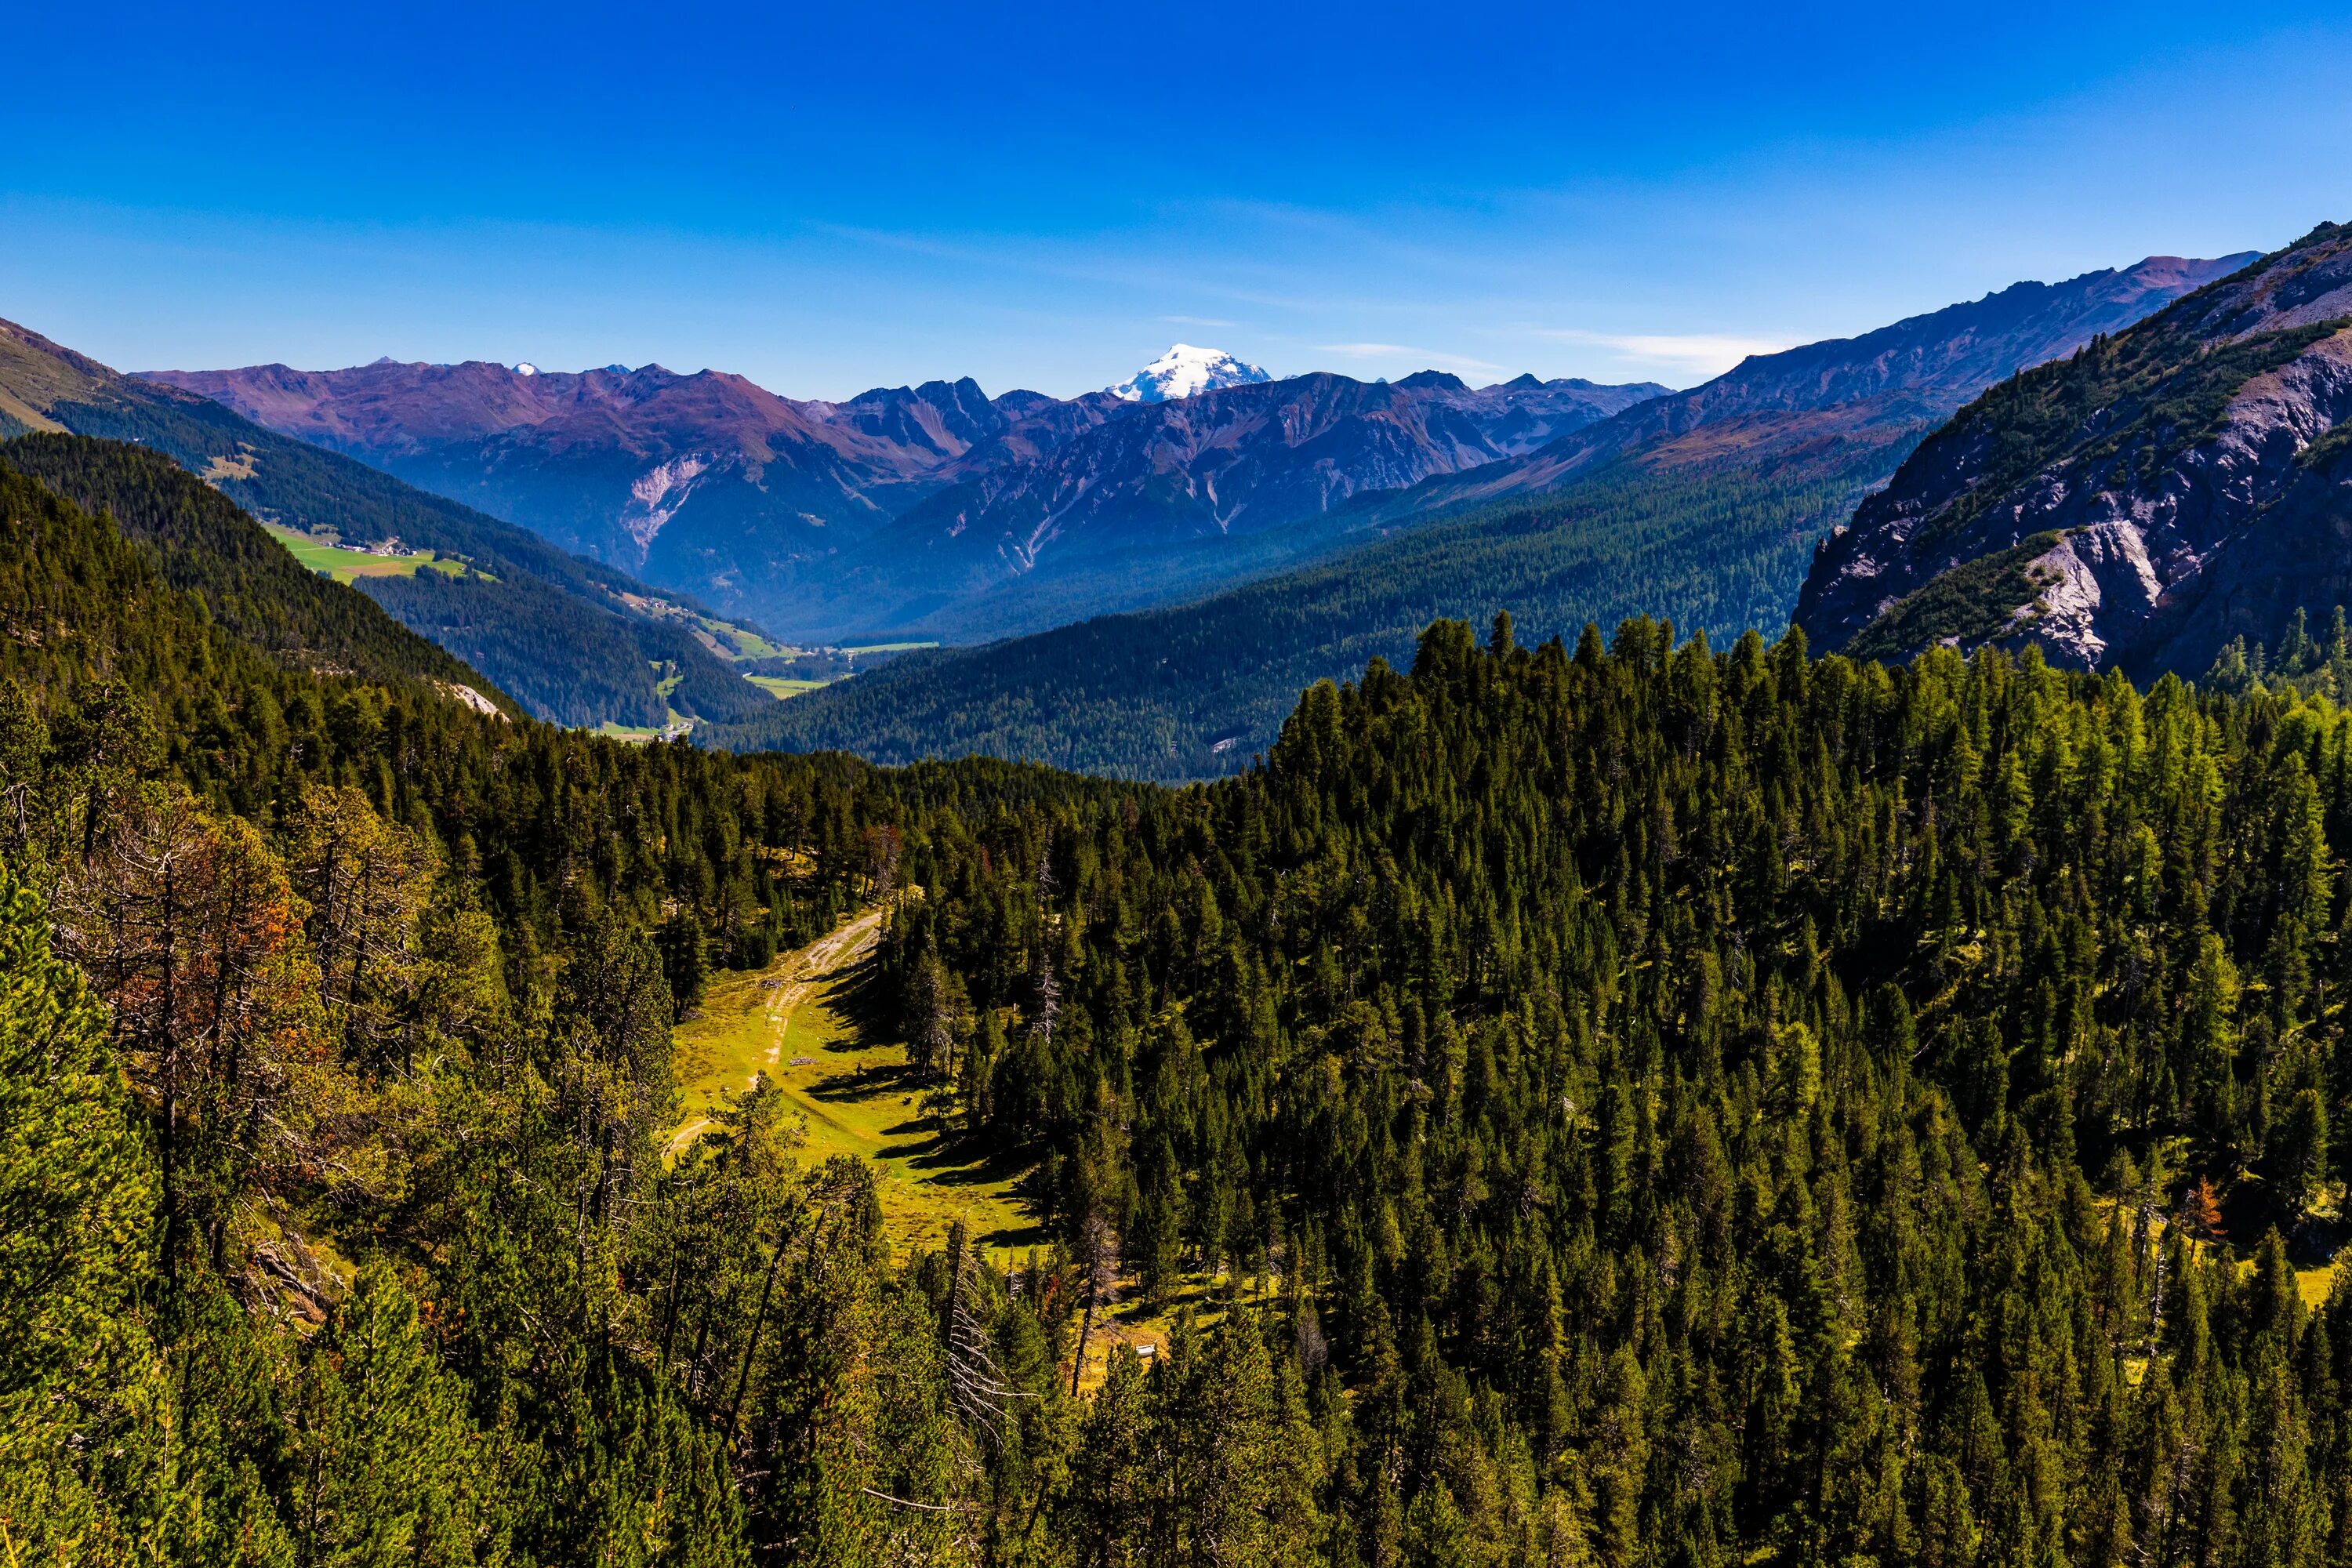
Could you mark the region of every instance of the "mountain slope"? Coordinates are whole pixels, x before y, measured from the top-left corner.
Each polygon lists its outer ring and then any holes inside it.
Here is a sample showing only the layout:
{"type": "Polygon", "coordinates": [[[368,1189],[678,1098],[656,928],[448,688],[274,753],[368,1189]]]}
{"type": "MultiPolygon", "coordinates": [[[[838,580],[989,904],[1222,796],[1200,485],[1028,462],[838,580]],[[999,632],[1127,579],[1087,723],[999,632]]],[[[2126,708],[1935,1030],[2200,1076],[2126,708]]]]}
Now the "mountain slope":
{"type": "MultiPolygon", "coordinates": [[[[383,734],[383,721],[395,709],[452,738],[478,733],[478,714],[497,718],[513,706],[478,676],[403,629],[354,591],[328,582],[313,595],[283,578],[262,548],[288,556],[249,519],[157,458],[122,445],[46,433],[0,445],[0,781],[18,792],[47,764],[72,779],[93,810],[110,799],[119,809],[126,770],[157,768],[190,778],[208,796],[260,811],[271,798],[268,775],[333,768],[335,745],[383,734]],[[84,507],[68,489],[104,493],[106,510],[84,507]],[[50,727],[26,724],[30,713],[45,711],[50,727]]],[[[0,833],[8,873],[22,875],[40,864],[39,838],[74,820],[69,814],[41,815],[17,793],[0,833]]]]}
{"type": "Polygon", "coordinates": [[[458,656],[538,715],[571,724],[662,725],[673,708],[715,719],[750,718],[770,700],[688,632],[693,605],[658,594],[616,570],[566,554],[529,531],[432,496],[362,462],[269,431],[205,396],[129,378],[14,323],[0,322],[0,412],[10,430],[58,430],[142,444],[164,454],[258,517],[302,531],[327,528],[357,542],[394,538],[467,561],[477,569],[461,581],[436,574],[364,578],[360,586],[401,622],[458,656]],[[669,666],[677,684],[666,698],[656,663],[669,666]]]}
{"type": "Polygon", "coordinates": [[[1717,637],[1785,625],[1816,540],[1890,475],[1937,418],[2018,355],[2069,349],[2125,311],[2154,310],[2232,262],[2155,260],[2056,286],[2025,285],[1867,335],[1752,360],[1706,386],[1654,400],[1462,479],[1360,500],[1332,527],[1414,526],[1334,558],[1180,607],[1115,616],[990,647],[912,657],[709,738],[719,745],[842,749],[887,760],[978,752],[1161,780],[1230,772],[1270,743],[1291,692],[1318,678],[1344,679],[1374,654],[1400,661],[1430,618],[1486,619],[1507,608],[1530,641],[1643,613],[1717,637]],[[1505,496],[1432,522],[1414,510],[1468,494],[1505,469],[1551,492],[1505,496]]]}
{"type": "Polygon", "coordinates": [[[1819,553],[1805,584],[1796,622],[1821,647],[1905,658],[1935,642],[2040,644],[2050,658],[2080,667],[2120,668],[2137,676],[2201,672],[2232,636],[2271,637],[2297,607],[2322,614],[2352,599],[2352,563],[2344,546],[2352,511],[2352,228],[2326,224],[2295,244],[2191,295],[2139,325],[1992,389],[1943,426],[1819,553]]]}
{"type": "Polygon", "coordinates": [[[89,512],[109,515],[125,538],[152,549],[165,582],[202,600],[211,619],[229,634],[292,667],[389,681],[415,679],[517,716],[522,710],[464,662],[393,619],[362,593],[307,570],[235,503],[164,457],[135,446],[62,434],[35,433],[0,444],[0,464],[39,483],[89,512]]]}
{"type": "Polygon", "coordinates": [[[270,428],[365,459],[423,488],[509,520],[555,542],[734,609],[758,609],[768,593],[856,542],[929,491],[992,462],[1034,456],[1122,406],[1105,394],[1070,405],[1020,392],[992,403],[970,379],[868,392],[845,404],[793,401],[725,372],[678,374],[656,365],[563,374],[478,362],[439,366],[383,360],[363,367],[310,373],[276,364],[226,371],[147,373],[143,379],[211,396],[270,428]]]}

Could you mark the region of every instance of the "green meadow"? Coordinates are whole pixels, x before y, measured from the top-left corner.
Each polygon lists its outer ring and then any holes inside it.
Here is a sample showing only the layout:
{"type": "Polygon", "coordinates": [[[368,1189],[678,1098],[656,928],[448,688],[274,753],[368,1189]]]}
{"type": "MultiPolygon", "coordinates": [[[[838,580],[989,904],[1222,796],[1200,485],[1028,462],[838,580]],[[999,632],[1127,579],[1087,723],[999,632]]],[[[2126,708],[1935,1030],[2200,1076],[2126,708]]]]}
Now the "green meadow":
{"type": "Polygon", "coordinates": [[[744,678],[781,700],[794,697],[820,688],[827,682],[771,676],[751,675],[744,678]]]}
{"type": "Polygon", "coordinates": [[[412,552],[397,556],[381,555],[329,543],[312,536],[275,524],[264,524],[268,532],[278,541],[306,567],[346,584],[361,577],[409,576],[425,568],[457,576],[466,575],[469,569],[458,561],[442,558],[431,550],[412,552]]]}
{"type": "Polygon", "coordinates": [[[744,1093],[758,1074],[767,1073],[805,1123],[804,1156],[811,1161],[847,1152],[877,1166],[888,1237],[901,1257],[916,1246],[936,1247],[952,1221],[961,1218],[973,1240],[1001,1263],[1014,1263],[1047,1239],[1011,1189],[1018,1172],[983,1162],[946,1123],[925,1109],[926,1088],[908,1079],[903,1044],[860,1013],[858,990],[883,918],[878,909],[856,918],[804,949],[756,972],[715,975],[698,1014],[675,1032],[686,1117],[674,1141],[680,1146],[702,1129],[728,1097],[744,1093]]]}

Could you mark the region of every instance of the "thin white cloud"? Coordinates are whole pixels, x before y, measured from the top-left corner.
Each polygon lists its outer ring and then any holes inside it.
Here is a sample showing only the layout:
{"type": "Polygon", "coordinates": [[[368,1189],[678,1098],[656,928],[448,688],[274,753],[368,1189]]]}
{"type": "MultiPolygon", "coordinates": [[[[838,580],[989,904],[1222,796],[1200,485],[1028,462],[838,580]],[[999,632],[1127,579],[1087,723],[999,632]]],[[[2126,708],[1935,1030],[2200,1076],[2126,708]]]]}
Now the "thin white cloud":
{"type": "Polygon", "coordinates": [[[1751,355],[1779,353],[1793,345],[1789,341],[1720,334],[1620,334],[1563,329],[1532,329],[1532,335],[1556,342],[1590,345],[1610,350],[1627,363],[1665,367],[1710,377],[1724,373],[1751,355]]]}
{"type": "Polygon", "coordinates": [[[1314,352],[1362,360],[1408,361],[1419,366],[1486,373],[1500,372],[1506,367],[1476,358],[1404,345],[1373,342],[1318,344],[1314,352]]]}
{"type": "Polygon", "coordinates": [[[1173,324],[1197,326],[1216,329],[1225,329],[1236,327],[1239,323],[1230,320],[1180,314],[1167,314],[1159,318],[1161,321],[1173,324]]]}

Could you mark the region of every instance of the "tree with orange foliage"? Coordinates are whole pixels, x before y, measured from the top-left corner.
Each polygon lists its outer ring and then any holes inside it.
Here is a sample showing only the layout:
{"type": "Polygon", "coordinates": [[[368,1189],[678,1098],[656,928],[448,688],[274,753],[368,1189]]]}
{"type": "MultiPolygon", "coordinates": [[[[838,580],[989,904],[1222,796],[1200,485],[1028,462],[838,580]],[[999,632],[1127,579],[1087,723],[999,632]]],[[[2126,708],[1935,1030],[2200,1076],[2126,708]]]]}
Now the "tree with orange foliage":
{"type": "Polygon", "coordinates": [[[2218,1198],[2209,1177],[2200,1176],[2196,1184],[2183,1195],[2183,1225],[2189,1234],[2197,1239],[2210,1242],[2225,1240],[2228,1234],[2218,1198]]]}
{"type": "Polygon", "coordinates": [[[163,1268],[173,1271],[193,1234],[201,1237],[215,1269],[224,1266],[228,1225],[238,1197],[271,1165],[299,1164],[309,1154],[290,1089],[321,1058],[314,969],[303,934],[302,911],[280,863],[250,823],[210,816],[184,788],[154,789],[120,814],[61,888],[58,904],[61,947],[88,973],[111,1008],[112,1030],[136,1091],[156,1123],[163,1268]]]}

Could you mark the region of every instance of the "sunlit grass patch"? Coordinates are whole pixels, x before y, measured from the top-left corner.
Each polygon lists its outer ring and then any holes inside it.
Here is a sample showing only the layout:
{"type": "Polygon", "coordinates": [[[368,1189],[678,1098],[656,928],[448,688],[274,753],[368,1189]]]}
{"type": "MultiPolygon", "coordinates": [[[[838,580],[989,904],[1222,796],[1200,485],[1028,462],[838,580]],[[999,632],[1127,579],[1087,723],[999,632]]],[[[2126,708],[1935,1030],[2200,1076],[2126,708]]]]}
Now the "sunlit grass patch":
{"type": "Polygon", "coordinates": [[[1019,1173],[983,1159],[925,1107],[926,1087],[908,1079],[903,1044],[860,1028],[851,1016],[851,1000],[881,918],[871,910],[799,952],[784,955],[761,972],[715,975],[698,1016],[677,1029],[677,1069],[686,1114],[679,1137],[690,1137],[708,1122],[726,1095],[740,1095],[762,1071],[777,1084],[807,1127],[804,1157],[812,1162],[844,1152],[877,1165],[887,1235],[896,1252],[938,1245],[952,1220],[962,1219],[972,1240],[1002,1263],[1016,1262],[1045,1238],[1011,1190],[1019,1173]]]}

